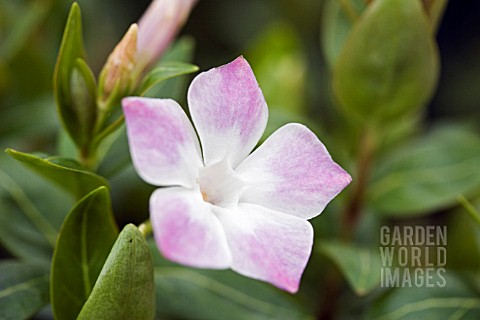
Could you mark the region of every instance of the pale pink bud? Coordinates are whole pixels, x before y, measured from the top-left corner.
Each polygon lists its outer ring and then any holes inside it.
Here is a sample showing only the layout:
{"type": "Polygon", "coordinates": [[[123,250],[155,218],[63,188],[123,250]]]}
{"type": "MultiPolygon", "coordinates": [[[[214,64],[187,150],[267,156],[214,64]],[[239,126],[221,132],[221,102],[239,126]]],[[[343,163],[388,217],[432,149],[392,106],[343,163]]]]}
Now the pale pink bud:
{"type": "Polygon", "coordinates": [[[192,8],[197,0],[154,0],[141,18],[138,24],[138,44],[137,42],[139,68],[142,69],[149,65],[153,64],[163,53],[177,34],[179,30],[184,24],[192,8]]]}
{"type": "Polygon", "coordinates": [[[134,84],[134,79],[132,79],[132,73],[135,67],[137,58],[137,34],[138,28],[136,24],[132,24],[123,38],[117,45],[109,56],[100,74],[100,93],[101,101],[106,101],[114,90],[117,89],[121,95],[129,94],[134,84]]]}

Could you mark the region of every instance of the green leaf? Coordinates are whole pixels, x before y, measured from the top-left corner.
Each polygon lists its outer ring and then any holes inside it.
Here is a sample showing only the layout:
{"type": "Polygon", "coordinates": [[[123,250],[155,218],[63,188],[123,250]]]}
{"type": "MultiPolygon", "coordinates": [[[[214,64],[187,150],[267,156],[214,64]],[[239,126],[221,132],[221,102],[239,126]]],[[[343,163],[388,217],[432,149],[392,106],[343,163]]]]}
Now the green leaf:
{"type": "Polygon", "coordinates": [[[451,271],[447,270],[444,276],[446,283],[444,287],[427,287],[397,288],[389,292],[378,300],[367,315],[365,319],[380,320],[401,320],[434,319],[455,319],[472,320],[480,318],[480,299],[478,294],[463,282],[461,278],[451,271]]]}
{"type": "Polygon", "coordinates": [[[118,135],[115,140],[112,144],[105,157],[98,169],[99,174],[103,176],[108,178],[112,177],[116,174],[119,173],[132,164],[128,145],[128,141],[125,126],[123,126],[117,131],[118,135]]]}
{"type": "Polygon", "coordinates": [[[347,280],[351,287],[358,296],[362,296],[367,294],[374,289],[377,288],[380,282],[380,272],[382,265],[378,251],[370,249],[342,243],[338,242],[332,242],[322,241],[317,243],[320,252],[332,261],[340,270],[347,280]]]}
{"type": "Polygon", "coordinates": [[[421,215],[446,206],[456,204],[458,195],[463,194],[467,195],[480,189],[480,137],[475,133],[459,126],[442,125],[435,128],[425,136],[421,137],[399,149],[395,149],[376,166],[372,181],[368,191],[369,202],[379,215],[398,216],[421,215]]]}
{"type": "Polygon", "coordinates": [[[81,14],[79,5],[73,2],[64,32],[61,45],[54,72],[54,77],[53,81],[54,89],[54,93],[60,118],[66,130],[79,147],[84,147],[89,142],[87,133],[89,129],[84,127],[87,122],[93,117],[95,108],[92,109],[92,102],[95,103],[95,91],[94,86],[92,92],[92,80],[93,76],[85,62],[83,60],[85,56],[83,44],[81,14]]]}
{"type": "Polygon", "coordinates": [[[101,273],[89,298],[82,309],[77,319],[107,319],[130,320],[152,320],[155,315],[155,299],[152,257],[148,246],[141,232],[134,225],[129,224],[122,230],[103,267],[101,273]]]}
{"type": "Polygon", "coordinates": [[[276,301],[266,301],[266,297],[259,297],[258,291],[255,295],[255,286],[250,283],[243,284],[239,281],[240,288],[223,283],[211,276],[207,276],[197,271],[187,269],[158,267],[155,270],[155,282],[157,293],[157,303],[158,307],[157,314],[189,319],[299,319],[307,319],[311,318],[285,296],[274,289],[261,291],[269,297],[276,301]]]}
{"type": "Polygon", "coordinates": [[[335,65],[333,75],[333,89],[339,104],[348,116],[354,117],[368,123],[390,120],[413,113],[425,105],[431,97],[437,84],[439,69],[438,51],[432,35],[430,22],[426,16],[419,0],[378,0],[373,2],[367,8],[348,36],[346,41],[335,65]]]}
{"type": "Polygon", "coordinates": [[[109,183],[102,177],[93,173],[80,169],[80,166],[73,161],[73,160],[57,157],[50,159],[45,159],[32,155],[16,151],[8,148],[6,151],[10,156],[24,164],[39,174],[64,188],[78,198],[80,198],[92,190],[101,186],[109,186],[109,183]]]}
{"type": "Polygon", "coordinates": [[[448,3],[448,0],[423,0],[423,3],[426,11],[431,21],[432,27],[432,28],[435,32],[437,31],[442,19],[443,15],[448,3]]]}
{"type": "Polygon", "coordinates": [[[166,318],[193,319],[292,319],[312,319],[313,317],[296,302],[291,295],[268,284],[251,279],[229,270],[199,270],[180,266],[170,262],[161,257],[153,241],[150,244],[154,259],[155,267],[155,278],[157,309],[157,317],[166,318]]]}
{"type": "Polygon", "coordinates": [[[117,236],[118,232],[112,213],[108,191],[106,187],[100,187],[90,193],[78,202],[66,218],[59,235],[52,262],[51,279],[51,300],[54,314],[56,319],[75,319],[88,297],[117,236]]]}
{"type": "MultiPolygon", "coordinates": [[[[53,4],[49,2],[34,2],[30,3],[19,3],[21,6],[20,11],[21,9],[22,14],[17,16],[13,27],[8,27],[3,31],[8,33],[3,35],[2,43],[0,47],[0,55],[4,61],[8,61],[15,57],[15,56],[35,34],[41,26],[45,19],[49,14],[53,4]]],[[[13,14],[10,12],[2,12],[2,19],[8,14],[13,14]]],[[[7,11],[3,3],[1,9],[7,11]]]]}
{"type": "Polygon", "coordinates": [[[14,203],[8,204],[8,197],[3,197],[6,203],[0,203],[0,228],[1,234],[0,239],[7,249],[19,257],[30,259],[49,260],[51,256],[57,235],[57,230],[51,223],[39,210],[34,203],[25,193],[21,186],[17,183],[8,175],[4,172],[0,170],[0,188],[4,189],[14,203]]]}
{"type": "Polygon", "coordinates": [[[17,161],[10,157],[5,153],[0,153],[0,242],[11,254],[25,261],[45,261],[50,262],[59,229],[69,209],[72,205],[72,198],[65,192],[25,167],[19,166],[17,161]]]}
{"type": "Polygon", "coordinates": [[[353,27],[358,17],[365,8],[365,2],[361,0],[348,1],[338,0],[327,0],[324,4],[321,21],[321,37],[322,49],[327,62],[330,67],[333,67],[342,49],[346,39],[353,27]],[[344,3],[348,3],[350,11],[346,11],[344,3]]]}
{"type": "Polygon", "coordinates": [[[36,264],[9,260],[0,261],[0,319],[26,319],[32,316],[48,303],[49,299],[49,270],[48,265],[36,264]]]}
{"type": "MultiPolygon", "coordinates": [[[[195,42],[193,38],[188,36],[183,36],[174,43],[165,53],[155,67],[168,63],[174,63],[179,62],[188,63],[192,63],[195,47],[195,42]]],[[[144,95],[148,97],[167,97],[179,101],[183,101],[186,95],[187,77],[185,76],[168,79],[170,81],[164,81],[148,90],[144,95]]]]}
{"type": "Polygon", "coordinates": [[[147,74],[144,78],[138,90],[137,89],[137,94],[142,96],[150,89],[159,83],[168,79],[198,71],[200,69],[196,66],[191,64],[180,62],[175,62],[169,61],[161,64],[147,74]]]}

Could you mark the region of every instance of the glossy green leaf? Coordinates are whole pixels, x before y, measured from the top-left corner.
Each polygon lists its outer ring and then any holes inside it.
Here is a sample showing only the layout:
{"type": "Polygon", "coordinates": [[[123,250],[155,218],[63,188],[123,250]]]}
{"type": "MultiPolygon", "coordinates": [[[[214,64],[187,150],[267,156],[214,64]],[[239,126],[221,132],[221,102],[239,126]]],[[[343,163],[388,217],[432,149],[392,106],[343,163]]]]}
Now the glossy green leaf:
{"type": "Polygon", "coordinates": [[[48,303],[49,299],[49,270],[48,265],[36,264],[10,260],[5,260],[0,263],[0,319],[26,319],[32,316],[48,303]]]}
{"type": "Polygon", "coordinates": [[[153,264],[150,250],[141,232],[134,225],[129,224],[122,230],[105,263],[90,296],[81,311],[77,319],[83,320],[96,319],[139,320],[152,320],[155,315],[155,298],[153,274],[153,264]]]}
{"type": "Polygon", "coordinates": [[[51,257],[57,234],[57,230],[46,217],[40,211],[34,203],[26,194],[20,185],[4,172],[0,170],[0,190],[7,192],[2,193],[0,205],[0,241],[11,253],[20,258],[42,261],[49,261],[51,257]]]}
{"type": "Polygon", "coordinates": [[[382,265],[378,251],[366,248],[356,246],[356,245],[337,242],[332,242],[322,241],[317,243],[320,252],[332,261],[340,270],[348,282],[355,293],[359,296],[365,295],[379,286],[380,280],[380,272],[382,265]]]}
{"type": "Polygon", "coordinates": [[[187,74],[194,73],[200,69],[196,66],[191,64],[180,62],[164,62],[148,73],[144,78],[138,90],[137,89],[138,95],[143,95],[150,89],[161,82],[168,79],[187,74]]]}
{"type": "Polygon", "coordinates": [[[238,287],[226,284],[219,280],[211,272],[209,276],[194,270],[176,268],[156,267],[155,272],[155,282],[157,293],[158,314],[189,319],[277,319],[309,319],[308,314],[302,312],[301,308],[294,303],[285,295],[273,288],[260,291],[267,296],[260,296],[253,285],[246,279],[242,279],[247,283],[237,282],[238,287]]]}
{"type": "Polygon", "coordinates": [[[64,188],[77,197],[80,198],[92,190],[101,186],[109,186],[108,182],[102,177],[93,173],[80,169],[80,166],[75,162],[71,160],[57,157],[49,159],[45,159],[32,155],[16,151],[11,149],[7,149],[6,152],[15,159],[21,162],[39,174],[64,188]]]}
{"type": "Polygon", "coordinates": [[[365,11],[348,36],[334,68],[333,77],[333,89],[339,104],[348,116],[354,117],[368,123],[390,120],[412,113],[425,105],[431,97],[436,86],[439,71],[438,50],[432,35],[430,22],[426,16],[419,0],[378,0],[371,3],[365,11]]]}
{"type": "Polygon", "coordinates": [[[73,203],[71,197],[61,189],[37,175],[26,167],[19,165],[17,161],[10,157],[5,153],[0,153],[0,241],[3,247],[13,255],[25,261],[46,261],[50,263],[58,232],[65,217],[73,203]]]}
{"type": "Polygon", "coordinates": [[[314,317],[293,299],[292,295],[263,282],[257,281],[238,274],[229,270],[204,270],[194,269],[177,265],[166,260],[160,255],[153,241],[150,244],[154,259],[155,267],[155,278],[157,309],[157,317],[164,318],[187,319],[267,319],[310,319],[314,317]]]}
{"type": "Polygon", "coordinates": [[[118,231],[112,214],[108,189],[103,186],[90,193],[78,202],[66,218],[59,235],[52,262],[51,279],[51,302],[56,319],[75,319],[91,292],[94,284],[117,237],[118,231]]]}
{"type": "Polygon", "coordinates": [[[406,287],[396,288],[386,294],[377,301],[366,316],[366,319],[379,320],[407,320],[430,319],[453,319],[472,320],[480,318],[480,298],[478,294],[462,281],[462,279],[452,271],[447,270],[444,274],[445,282],[445,286],[441,287],[437,286],[431,287],[406,287]]]}
{"type": "Polygon", "coordinates": [[[92,117],[92,102],[96,101],[92,95],[92,76],[83,60],[85,56],[83,44],[81,14],[79,5],[73,2],[64,32],[54,72],[53,84],[57,107],[62,122],[66,130],[79,147],[84,147],[88,141],[88,129],[84,127],[85,123],[92,117]]]}
{"type": "Polygon", "coordinates": [[[353,26],[365,8],[365,2],[362,0],[327,0],[324,4],[322,12],[321,25],[321,39],[322,49],[327,62],[330,67],[333,67],[343,47],[345,41],[353,26]],[[345,4],[349,6],[347,10],[345,4]]]}
{"type": "Polygon", "coordinates": [[[378,163],[373,174],[373,179],[368,191],[369,204],[381,215],[399,216],[418,215],[427,213],[437,209],[457,203],[457,195],[462,194],[468,194],[480,189],[480,137],[474,132],[462,127],[442,125],[435,128],[429,133],[406,145],[400,149],[396,149],[378,163]]]}

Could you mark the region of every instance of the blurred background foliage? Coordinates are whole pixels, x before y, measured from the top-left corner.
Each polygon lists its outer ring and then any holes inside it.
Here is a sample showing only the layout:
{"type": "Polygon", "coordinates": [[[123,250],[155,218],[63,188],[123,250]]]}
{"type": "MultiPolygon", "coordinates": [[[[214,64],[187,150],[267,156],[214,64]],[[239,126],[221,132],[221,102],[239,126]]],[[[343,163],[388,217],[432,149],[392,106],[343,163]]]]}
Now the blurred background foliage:
{"type": "MultiPolygon", "coordinates": [[[[204,271],[185,268],[167,262],[153,249],[156,268],[157,314],[165,317],[209,319],[282,318],[289,319],[319,317],[357,318],[416,319],[427,315],[438,319],[457,314],[466,318],[479,319],[480,261],[480,228],[472,217],[479,208],[480,184],[480,5],[475,0],[449,1],[437,33],[441,64],[440,78],[433,98],[419,113],[399,120],[383,130],[357,227],[351,230],[349,245],[339,241],[344,223],[342,213],[356,185],[351,186],[329,205],[321,217],[312,220],[317,240],[298,295],[291,297],[268,285],[225,271],[204,271]],[[448,284],[446,288],[418,288],[389,290],[378,287],[379,258],[378,253],[380,225],[448,225],[448,284]],[[450,299],[451,305],[419,306],[417,311],[410,313],[401,307],[427,298],[450,299]],[[366,272],[358,269],[366,261],[372,266],[366,272]]],[[[356,179],[358,173],[354,162],[363,146],[359,143],[362,127],[340,110],[332,93],[332,68],[336,47],[328,44],[332,1],[323,0],[200,0],[183,30],[179,41],[164,59],[190,61],[205,70],[228,62],[243,54],[251,64],[271,110],[266,136],[287,122],[303,122],[315,131],[337,161],[356,179]]],[[[71,0],[0,0],[0,147],[32,152],[69,155],[68,142],[64,144],[52,93],[52,77],[56,58],[71,0]]],[[[0,258],[14,258],[48,266],[53,248],[38,230],[58,230],[74,199],[2,153],[0,157],[0,258]]],[[[109,53],[131,24],[139,18],[149,4],[148,0],[135,1],[121,0],[112,1],[78,0],[82,10],[88,62],[97,75],[109,53]]],[[[148,199],[152,189],[138,178],[130,165],[125,135],[121,133],[98,170],[109,179],[114,213],[120,226],[130,222],[138,224],[148,216],[148,199]]],[[[189,76],[168,82],[148,95],[175,98],[184,106],[189,76]]],[[[17,275],[0,274],[0,279],[40,272],[22,264],[17,275]]],[[[38,305],[25,309],[25,319],[48,301],[48,296],[38,296],[38,305]]],[[[368,1],[352,1],[360,13],[368,1]]],[[[48,308],[36,317],[50,318],[48,308]]]]}

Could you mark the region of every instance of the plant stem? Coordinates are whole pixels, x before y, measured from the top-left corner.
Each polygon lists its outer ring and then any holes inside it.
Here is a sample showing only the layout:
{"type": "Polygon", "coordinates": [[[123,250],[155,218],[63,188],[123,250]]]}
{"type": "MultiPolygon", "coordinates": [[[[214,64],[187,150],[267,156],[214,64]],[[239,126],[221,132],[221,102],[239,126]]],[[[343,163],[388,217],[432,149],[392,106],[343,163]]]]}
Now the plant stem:
{"type": "Polygon", "coordinates": [[[352,196],[347,204],[343,217],[344,218],[342,234],[342,238],[349,241],[352,239],[358,222],[360,218],[362,209],[365,201],[365,195],[376,146],[374,130],[371,128],[366,128],[362,136],[360,144],[360,148],[357,163],[357,176],[354,182],[352,196]]]}
{"type": "Polygon", "coordinates": [[[80,162],[83,166],[85,169],[93,171],[95,168],[97,164],[96,153],[94,149],[93,151],[91,146],[87,146],[81,149],[80,150],[80,162]]]}
{"type": "Polygon", "coordinates": [[[476,209],[468,200],[465,196],[461,195],[460,194],[457,198],[458,202],[463,206],[473,219],[474,221],[480,225],[480,214],[476,209]]]}
{"type": "MultiPolygon", "coordinates": [[[[352,242],[357,224],[360,219],[365,200],[365,195],[376,148],[375,130],[371,127],[367,127],[364,132],[360,140],[360,148],[357,160],[357,176],[354,180],[352,195],[345,208],[341,233],[341,237],[343,241],[352,242]]],[[[341,287],[343,279],[333,266],[326,275],[325,286],[326,294],[323,299],[320,312],[317,319],[322,320],[334,319],[338,301],[341,291],[341,287]]]]}
{"type": "Polygon", "coordinates": [[[341,284],[342,280],[341,276],[335,268],[335,266],[331,265],[329,270],[327,270],[325,281],[325,295],[322,302],[320,306],[320,312],[317,318],[319,320],[327,320],[334,319],[336,311],[338,298],[340,294],[341,284]]]}
{"type": "Polygon", "coordinates": [[[152,234],[153,231],[152,226],[150,220],[146,220],[146,221],[139,225],[138,230],[142,233],[145,238],[151,234],[152,234]]]}

